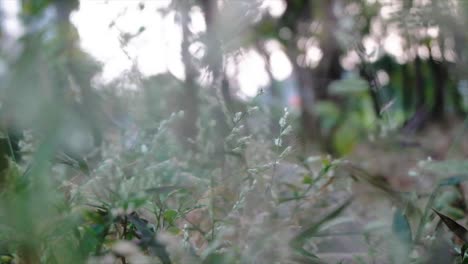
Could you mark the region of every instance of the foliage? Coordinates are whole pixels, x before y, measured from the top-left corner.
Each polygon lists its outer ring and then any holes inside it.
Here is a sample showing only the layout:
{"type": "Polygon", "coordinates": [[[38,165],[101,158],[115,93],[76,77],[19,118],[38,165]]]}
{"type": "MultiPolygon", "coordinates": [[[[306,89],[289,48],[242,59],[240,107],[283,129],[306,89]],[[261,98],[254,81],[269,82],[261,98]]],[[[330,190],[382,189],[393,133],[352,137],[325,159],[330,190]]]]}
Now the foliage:
{"type": "MultiPolygon", "coordinates": [[[[454,18],[435,11],[443,7],[452,12],[453,6],[432,1],[399,1],[389,16],[381,15],[388,8],[383,1],[285,1],[285,11],[277,16],[263,11],[263,1],[227,1],[218,6],[216,1],[171,1],[167,7],[158,11],[164,19],[172,15],[181,32],[180,59],[184,67],[184,78],[167,73],[144,77],[136,65],[130,70],[108,84],[98,80],[103,66],[81,48],[79,35],[70,18],[79,1],[22,0],[19,19],[26,30],[21,38],[13,41],[21,47],[18,54],[0,49],[0,59],[7,67],[0,75],[1,86],[0,183],[0,263],[399,263],[468,263],[466,217],[468,210],[465,199],[464,183],[468,177],[464,149],[466,124],[453,129],[457,135],[428,136],[429,144],[423,142],[423,132],[432,133],[431,124],[450,125],[452,115],[461,117],[466,109],[457,86],[467,77],[459,69],[464,63],[466,51],[459,47],[466,36],[450,27],[464,21],[466,9],[461,3],[454,18]],[[250,50],[261,56],[271,85],[250,98],[240,96],[234,78],[224,65],[226,61],[239,59],[250,50]],[[385,52],[367,50],[365,40],[371,38],[376,23],[380,23],[382,34],[391,29],[405,37],[401,57],[385,52]],[[269,44],[277,45],[294,69],[286,81],[276,80],[273,73],[273,52],[268,51],[269,44]],[[289,105],[281,97],[290,82],[298,87],[300,105],[289,105]],[[206,29],[199,33],[192,29],[191,12],[200,11],[204,17],[206,29]],[[305,59],[312,46],[320,50],[322,58],[314,62],[305,59]],[[205,55],[197,56],[191,51],[193,43],[205,47],[205,55]],[[358,58],[355,66],[347,66],[341,61],[349,54],[358,58]],[[426,32],[434,23],[442,32],[437,38],[426,32]],[[367,157],[361,159],[357,153],[361,146],[368,146],[367,157]],[[431,149],[437,141],[450,138],[449,144],[431,149]],[[401,165],[407,158],[419,166],[411,168],[401,165]],[[400,169],[410,176],[402,179],[396,174],[400,169]],[[451,53],[457,54],[459,61],[451,60],[451,53]],[[417,184],[404,185],[409,178],[417,184]],[[439,58],[434,47],[441,49],[439,58]]],[[[124,52],[133,39],[148,32],[142,25],[135,33],[121,32],[121,47],[124,52]]],[[[143,1],[137,7],[141,11],[146,8],[143,1]]],[[[118,27],[114,20],[109,27],[118,27]]]]}

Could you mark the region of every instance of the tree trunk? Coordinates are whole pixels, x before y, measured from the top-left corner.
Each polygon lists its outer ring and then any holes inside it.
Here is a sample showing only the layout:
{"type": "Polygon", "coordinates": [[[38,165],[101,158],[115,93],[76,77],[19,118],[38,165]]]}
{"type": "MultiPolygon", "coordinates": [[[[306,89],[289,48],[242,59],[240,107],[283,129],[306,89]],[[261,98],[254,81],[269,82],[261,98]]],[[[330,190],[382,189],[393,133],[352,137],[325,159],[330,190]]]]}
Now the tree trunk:
{"type": "Polygon", "coordinates": [[[414,59],[415,75],[416,96],[415,101],[416,99],[416,109],[419,110],[425,107],[426,107],[425,87],[425,83],[424,76],[422,68],[422,62],[419,56],[416,56],[415,61],[414,59]]]}
{"type": "Polygon", "coordinates": [[[181,45],[181,53],[182,59],[185,69],[185,83],[184,88],[180,96],[181,108],[184,112],[184,117],[181,122],[180,130],[178,133],[181,140],[189,149],[195,150],[195,146],[192,142],[196,139],[198,132],[197,124],[198,118],[198,87],[196,82],[197,72],[192,62],[192,57],[189,51],[191,33],[189,29],[190,18],[189,14],[191,5],[187,2],[182,2],[180,12],[183,37],[181,45]]]}
{"type": "Polygon", "coordinates": [[[217,4],[218,0],[202,0],[201,2],[207,28],[207,44],[207,56],[208,66],[212,74],[214,88],[219,90],[215,91],[220,94],[228,111],[232,114],[233,108],[233,102],[231,95],[229,84],[224,74],[223,65],[223,55],[221,46],[221,42],[218,35],[219,27],[217,20],[219,16],[219,12],[217,4]]]}
{"type": "Polygon", "coordinates": [[[413,92],[411,79],[409,71],[409,67],[406,63],[402,65],[401,66],[401,73],[402,77],[401,80],[402,98],[402,102],[404,112],[405,110],[405,115],[413,111],[413,92]]]}
{"type": "Polygon", "coordinates": [[[432,119],[439,121],[443,120],[445,116],[445,98],[444,100],[445,95],[444,91],[446,87],[445,86],[448,77],[448,73],[444,64],[437,62],[431,57],[429,60],[429,65],[430,65],[434,82],[434,103],[432,109],[432,119]]]}

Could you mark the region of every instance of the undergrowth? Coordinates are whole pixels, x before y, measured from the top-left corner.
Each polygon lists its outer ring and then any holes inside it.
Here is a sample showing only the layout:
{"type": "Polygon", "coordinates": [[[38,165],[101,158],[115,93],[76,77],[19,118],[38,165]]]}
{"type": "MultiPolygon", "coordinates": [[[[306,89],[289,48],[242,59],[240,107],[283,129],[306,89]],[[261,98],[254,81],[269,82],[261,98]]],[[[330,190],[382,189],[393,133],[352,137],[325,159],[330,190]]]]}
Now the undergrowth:
{"type": "Polygon", "coordinates": [[[271,131],[271,122],[266,107],[249,105],[244,111],[235,113],[223,124],[211,114],[216,111],[216,100],[208,99],[199,123],[199,137],[192,140],[190,148],[180,143],[176,131],[184,112],[175,112],[167,118],[150,122],[148,117],[135,118],[142,121],[113,139],[100,149],[101,156],[98,162],[90,167],[72,163],[60,164],[50,159],[57,153],[53,135],[40,139],[31,134],[26,135],[22,147],[25,154],[22,162],[9,161],[9,167],[1,173],[0,208],[0,263],[283,263],[468,263],[466,248],[468,230],[454,221],[464,221],[467,210],[463,193],[463,182],[467,179],[466,162],[453,160],[444,162],[424,161],[411,173],[417,177],[433,179],[430,189],[407,192],[398,191],[385,180],[367,171],[361,164],[324,155],[309,156],[303,154],[294,138],[294,116],[285,109],[275,125],[278,129],[271,131]],[[362,197],[371,192],[374,203],[364,204],[362,197]],[[224,134],[217,132],[224,127],[224,134]]]}

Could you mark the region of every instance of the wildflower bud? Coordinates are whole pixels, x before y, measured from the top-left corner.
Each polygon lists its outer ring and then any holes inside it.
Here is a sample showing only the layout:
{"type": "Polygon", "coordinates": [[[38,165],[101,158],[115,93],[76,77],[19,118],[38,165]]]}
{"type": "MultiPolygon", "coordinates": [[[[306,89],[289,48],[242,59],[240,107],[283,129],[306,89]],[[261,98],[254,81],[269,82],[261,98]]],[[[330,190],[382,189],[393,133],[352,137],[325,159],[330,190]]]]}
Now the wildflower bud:
{"type": "Polygon", "coordinates": [[[233,120],[234,123],[236,123],[240,121],[242,114],[241,112],[237,112],[234,117],[233,120]]]}
{"type": "Polygon", "coordinates": [[[286,120],[283,116],[281,119],[280,117],[279,124],[281,128],[282,128],[286,126],[286,120]]]}
{"type": "Polygon", "coordinates": [[[281,147],[282,143],[282,139],[280,138],[276,138],[274,141],[275,146],[280,147],[281,147]]]}

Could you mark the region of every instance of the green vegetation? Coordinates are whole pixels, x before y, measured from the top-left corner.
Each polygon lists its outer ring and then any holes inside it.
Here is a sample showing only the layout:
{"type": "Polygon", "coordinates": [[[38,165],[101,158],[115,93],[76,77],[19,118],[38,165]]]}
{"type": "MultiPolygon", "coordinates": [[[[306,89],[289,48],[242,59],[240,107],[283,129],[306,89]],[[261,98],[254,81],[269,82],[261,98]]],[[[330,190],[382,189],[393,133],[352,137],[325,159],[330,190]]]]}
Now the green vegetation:
{"type": "MultiPolygon", "coordinates": [[[[8,0],[0,13],[0,189],[0,263],[21,264],[50,263],[374,263],[468,263],[468,207],[465,196],[468,177],[467,97],[467,34],[463,27],[468,17],[468,5],[463,1],[278,0],[262,1],[172,0],[155,8],[152,1],[120,1],[122,11],[107,25],[109,32],[118,32],[119,45],[132,67],[109,81],[102,76],[110,62],[100,61],[83,47],[78,23],[71,18],[90,0],[8,0]],[[167,22],[178,31],[178,55],[167,60],[183,65],[183,77],[169,71],[153,75],[142,73],[133,42],[150,40],[151,28],[167,22]],[[133,32],[119,28],[128,11],[154,15],[158,23],[147,25],[136,19],[133,32]],[[246,66],[250,71],[248,80],[268,79],[255,96],[246,95],[240,76],[246,66]],[[17,37],[10,30],[12,18],[23,27],[17,37]],[[242,60],[250,57],[258,58],[263,68],[245,64],[242,60]],[[287,77],[278,77],[277,68],[291,68],[287,77]],[[20,7],[16,16],[9,13],[15,3],[20,7]],[[195,27],[198,14],[203,26],[195,27]]],[[[92,3],[97,7],[119,6],[113,1],[92,3]]]]}

